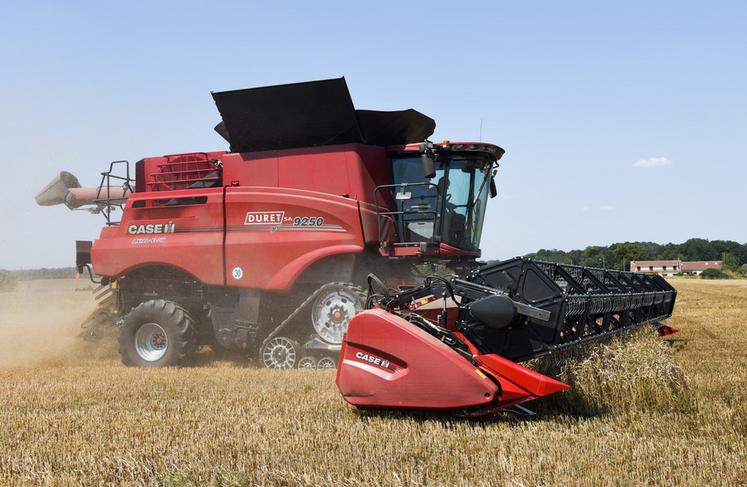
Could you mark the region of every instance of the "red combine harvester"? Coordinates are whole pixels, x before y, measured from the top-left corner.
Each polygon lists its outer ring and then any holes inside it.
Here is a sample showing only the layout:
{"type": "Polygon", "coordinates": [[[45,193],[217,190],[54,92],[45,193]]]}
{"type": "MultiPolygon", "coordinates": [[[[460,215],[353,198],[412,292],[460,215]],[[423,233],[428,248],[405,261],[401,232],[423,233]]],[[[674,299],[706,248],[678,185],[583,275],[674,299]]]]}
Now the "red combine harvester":
{"type": "Polygon", "coordinates": [[[494,179],[503,148],[483,142],[429,142],[436,122],[415,110],[385,112],[354,109],[344,78],[339,79],[212,93],[223,121],[214,129],[230,143],[230,150],[149,157],[136,162],[133,175],[126,160],[111,163],[98,188],[83,189],[73,175],[63,172],[35,197],[40,205],[62,204],[103,214],[107,222],[96,242],[77,241],[77,267],[101,278],[101,293],[108,296],[120,317],[119,351],[126,365],[151,367],[183,364],[201,344],[245,351],[269,368],[337,368],[337,385],[347,401],[361,408],[430,408],[480,414],[515,405],[568,387],[516,363],[652,322],[665,333],[674,330],[658,323],[672,314],[675,290],[658,276],[547,263],[520,258],[489,265],[477,261],[487,199],[497,194],[494,179]],[[451,277],[428,276],[437,268],[448,273],[451,277]]]}

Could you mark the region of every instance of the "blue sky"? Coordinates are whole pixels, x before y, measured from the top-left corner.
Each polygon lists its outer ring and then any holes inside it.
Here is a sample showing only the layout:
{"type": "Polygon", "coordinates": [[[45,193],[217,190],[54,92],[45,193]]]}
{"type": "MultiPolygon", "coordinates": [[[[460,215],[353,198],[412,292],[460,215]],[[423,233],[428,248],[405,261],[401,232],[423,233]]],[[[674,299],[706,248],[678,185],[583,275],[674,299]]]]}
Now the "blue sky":
{"type": "Polygon", "coordinates": [[[225,144],[211,129],[219,117],[209,91],[345,76],[357,107],[373,109],[416,108],[438,121],[433,140],[478,139],[481,119],[483,139],[506,148],[498,181],[500,196],[489,205],[482,245],[485,258],[506,258],[543,248],[575,248],[624,240],[683,241],[693,236],[746,242],[747,144],[747,5],[742,2],[279,2],[3,2],[0,6],[0,58],[3,66],[0,78],[0,147],[5,158],[0,210],[5,229],[0,236],[0,268],[71,265],[75,239],[95,239],[104,219],[87,213],[35,206],[33,196],[58,170],[67,169],[92,186],[110,160],[225,148],[225,144]]]}

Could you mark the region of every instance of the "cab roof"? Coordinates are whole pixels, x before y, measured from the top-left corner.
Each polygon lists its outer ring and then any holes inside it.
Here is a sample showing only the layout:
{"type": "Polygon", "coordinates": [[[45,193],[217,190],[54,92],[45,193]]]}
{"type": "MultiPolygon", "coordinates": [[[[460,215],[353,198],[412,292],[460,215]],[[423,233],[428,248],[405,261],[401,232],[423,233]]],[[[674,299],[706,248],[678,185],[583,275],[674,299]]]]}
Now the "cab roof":
{"type": "MultiPolygon", "coordinates": [[[[500,159],[506,151],[504,149],[494,144],[484,142],[450,141],[446,140],[439,143],[434,143],[434,148],[438,151],[447,151],[453,153],[459,153],[476,152],[486,154],[493,157],[496,161],[500,159]]],[[[391,153],[402,152],[421,152],[421,143],[411,143],[407,144],[394,145],[387,147],[387,152],[391,153]]]]}

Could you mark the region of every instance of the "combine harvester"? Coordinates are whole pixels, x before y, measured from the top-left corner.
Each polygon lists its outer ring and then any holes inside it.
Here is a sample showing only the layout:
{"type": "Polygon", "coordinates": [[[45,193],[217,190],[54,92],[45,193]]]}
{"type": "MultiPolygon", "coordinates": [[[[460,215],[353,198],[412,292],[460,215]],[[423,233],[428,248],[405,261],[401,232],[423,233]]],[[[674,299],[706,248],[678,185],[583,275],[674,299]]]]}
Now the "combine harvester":
{"type": "Polygon", "coordinates": [[[650,323],[666,334],[674,330],[658,323],[672,314],[676,291],[659,276],[539,262],[520,258],[489,265],[477,261],[487,199],[496,195],[495,174],[504,149],[484,142],[429,142],[436,122],[415,110],[386,112],[355,109],[343,78],[321,81],[212,93],[223,121],[214,128],[230,143],[230,151],[188,153],[141,159],[131,168],[127,161],[111,162],[98,188],[82,188],[74,176],[64,171],[35,197],[39,205],[61,204],[103,214],[107,222],[96,242],[77,241],[77,267],[101,278],[100,296],[106,296],[120,317],[119,349],[125,365],[152,367],[185,364],[201,344],[246,351],[268,368],[337,368],[337,385],[347,401],[361,408],[430,408],[482,414],[540,397],[568,387],[516,363],[650,323]],[[428,276],[437,266],[453,277],[428,276]]]}

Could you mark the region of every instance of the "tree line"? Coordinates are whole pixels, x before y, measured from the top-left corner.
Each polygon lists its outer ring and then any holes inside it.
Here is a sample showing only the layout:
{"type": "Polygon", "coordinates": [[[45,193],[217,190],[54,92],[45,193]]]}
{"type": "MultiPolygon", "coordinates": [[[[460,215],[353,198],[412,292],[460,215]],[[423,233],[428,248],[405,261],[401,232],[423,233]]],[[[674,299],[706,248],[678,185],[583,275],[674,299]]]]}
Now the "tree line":
{"type": "Polygon", "coordinates": [[[19,280],[51,279],[65,279],[74,278],[77,272],[75,267],[61,267],[57,268],[47,268],[27,269],[8,271],[19,280]]]}
{"type": "Polygon", "coordinates": [[[34,269],[12,270],[12,271],[0,269],[0,292],[7,292],[15,289],[19,281],[39,279],[68,279],[76,276],[76,267],[62,267],[60,268],[44,268],[34,269]]]}
{"type": "Polygon", "coordinates": [[[742,264],[747,263],[747,244],[726,240],[711,240],[696,238],[692,238],[683,243],[658,244],[653,242],[633,242],[615,243],[609,246],[589,246],[582,250],[574,250],[566,251],[554,249],[543,249],[525,256],[532,258],[554,262],[596,267],[602,267],[628,270],[630,260],[644,260],[723,261],[724,270],[738,270],[742,264]]]}

